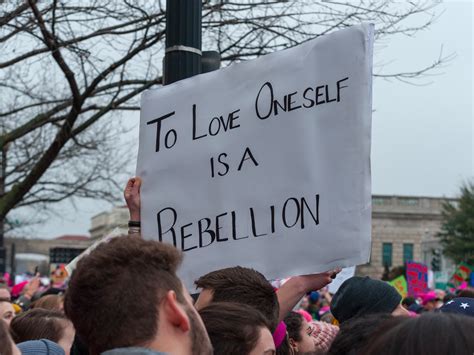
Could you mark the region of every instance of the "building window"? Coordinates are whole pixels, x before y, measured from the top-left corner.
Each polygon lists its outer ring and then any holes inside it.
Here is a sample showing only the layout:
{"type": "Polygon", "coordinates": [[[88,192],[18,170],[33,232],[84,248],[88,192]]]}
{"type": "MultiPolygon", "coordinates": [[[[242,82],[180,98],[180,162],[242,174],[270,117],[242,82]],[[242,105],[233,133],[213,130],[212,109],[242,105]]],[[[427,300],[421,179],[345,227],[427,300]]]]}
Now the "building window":
{"type": "Polygon", "coordinates": [[[403,260],[404,264],[409,261],[413,261],[413,244],[411,243],[405,243],[407,244],[403,244],[403,260]]]}
{"type": "Polygon", "coordinates": [[[384,205],[385,203],[385,199],[383,198],[377,197],[373,197],[372,200],[373,205],[384,205]]]}
{"type": "Polygon", "coordinates": [[[399,198],[399,204],[403,206],[415,206],[419,205],[419,199],[407,198],[399,198]]]}
{"type": "Polygon", "coordinates": [[[386,266],[391,267],[392,265],[392,243],[383,243],[382,256],[382,262],[383,266],[386,266]]]}

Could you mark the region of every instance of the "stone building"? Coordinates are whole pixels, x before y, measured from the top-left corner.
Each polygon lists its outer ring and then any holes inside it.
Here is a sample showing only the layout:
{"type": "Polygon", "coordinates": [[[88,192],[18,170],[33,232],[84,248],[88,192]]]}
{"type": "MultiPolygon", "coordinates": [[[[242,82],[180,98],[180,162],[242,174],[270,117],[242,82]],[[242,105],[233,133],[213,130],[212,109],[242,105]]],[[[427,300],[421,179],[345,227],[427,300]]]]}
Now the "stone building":
{"type": "Polygon", "coordinates": [[[62,248],[85,249],[91,245],[92,241],[88,236],[78,235],[64,235],[53,239],[21,238],[17,237],[11,238],[5,238],[5,245],[6,249],[7,271],[12,273],[11,266],[11,257],[12,251],[14,248],[15,255],[16,273],[22,273],[27,271],[32,272],[37,265],[42,275],[48,273],[50,249],[53,248],[62,248]]]}
{"type": "Polygon", "coordinates": [[[110,211],[106,211],[102,212],[97,215],[93,216],[91,220],[91,227],[89,230],[90,236],[91,234],[91,239],[95,240],[101,237],[106,235],[112,231],[116,228],[123,228],[126,233],[127,231],[127,226],[129,218],[129,214],[128,210],[126,206],[117,206],[110,211]]]}
{"type": "Polygon", "coordinates": [[[449,274],[454,268],[450,260],[442,256],[442,246],[436,236],[440,229],[442,204],[446,201],[457,202],[453,199],[406,196],[392,196],[374,195],[372,199],[372,247],[370,263],[357,267],[357,274],[380,278],[384,271],[384,265],[390,267],[403,266],[406,261],[416,261],[424,263],[430,268],[435,264],[432,259],[438,259],[439,270],[449,274]]]}
{"type": "MultiPolygon", "coordinates": [[[[403,265],[406,260],[422,262],[431,267],[433,259],[437,253],[441,253],[442,248],[436,236],[441,224],[441,208],[444,201],[456,202],[452,199],[426,197],[373,195],[372,200],[372,249],[370,262],[357,268],[357,275],[367,275],[377,278],[382,276],[385,263],[390,268],[403,265]]],[[[127,208],[124,206],[115,208],[108,212],[102,212],[92,218],[90,231],[92,239],[100,238],[118,227],[126,228],[129,216],[127,208]]],[[[452,271],[454,267],[449,260],[439,255],[439,270],[448,273],[452,271]]]]}

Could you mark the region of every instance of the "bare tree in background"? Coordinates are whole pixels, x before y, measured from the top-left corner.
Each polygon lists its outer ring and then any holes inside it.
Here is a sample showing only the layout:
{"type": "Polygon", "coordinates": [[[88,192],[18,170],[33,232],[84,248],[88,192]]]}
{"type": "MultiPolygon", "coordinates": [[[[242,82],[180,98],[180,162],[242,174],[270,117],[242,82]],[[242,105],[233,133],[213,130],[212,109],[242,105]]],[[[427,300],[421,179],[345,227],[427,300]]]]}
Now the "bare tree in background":
{"type": "MultiPolygon", "coordinates": [[[[112,200],[117,197],[120,186],[116,183],[127,159],[118,137],[122,129],[120,111],[139,110],[138,97],[143,91],[161,83],[161,65],[164,52],[165,16],[164,1],[103,0],[77,1],[30,1],[26,2],[12,1],[2,4],[0,11],[0,148],[2,152],[0,179],[0,234],[7,214],[17,207],[34,206],[43,209],[54,203],[73,196],[112,200]]],[[[203,49],[216,49],[221,53],[223,65],[245,60],[290,47],[324,34],[362,22],[375,22],[377,40],[397,34],[412,36],[418,31],[428,28],[435,18],[434,9],[437,2],[349,1],[266,1],[203,1],[203,49]]],[[[440,56],[423,68],[413,68],[404,73],[377,73],[382,77],[410,81],[429,73],[448,59],[440,56]]]]}

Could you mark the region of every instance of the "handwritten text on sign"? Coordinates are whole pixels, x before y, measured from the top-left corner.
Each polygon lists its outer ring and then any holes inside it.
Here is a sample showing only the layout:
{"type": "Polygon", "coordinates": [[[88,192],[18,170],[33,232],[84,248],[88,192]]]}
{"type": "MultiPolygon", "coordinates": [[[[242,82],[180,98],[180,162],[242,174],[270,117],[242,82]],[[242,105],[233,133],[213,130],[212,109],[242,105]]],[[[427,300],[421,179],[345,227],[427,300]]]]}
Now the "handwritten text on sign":
{"type": "Polygon", "coordinates": [[[335,266],[347,266],[367,261],[370,247],[370,164],[371,83],[372,27],[364,25],[341,31],[287,50],[145,93],[142,97],[139,155],[137,173],[143,178],[142,193],[142,221],[144,237],[171,243],[186,253],[181,275],[189,286],[195,278],[209,271],[228,266],[240,265],[254,267],[270,278],[320,271],[335,266]]]}
{"type": "Polygon", "coordinates": [[[428,269],[426,265],[420,263],[412,262],[406,262],[406,272],[408,288],[408,295],[416,297],[419,295],[425,293],[428,289],[428,269]]]}

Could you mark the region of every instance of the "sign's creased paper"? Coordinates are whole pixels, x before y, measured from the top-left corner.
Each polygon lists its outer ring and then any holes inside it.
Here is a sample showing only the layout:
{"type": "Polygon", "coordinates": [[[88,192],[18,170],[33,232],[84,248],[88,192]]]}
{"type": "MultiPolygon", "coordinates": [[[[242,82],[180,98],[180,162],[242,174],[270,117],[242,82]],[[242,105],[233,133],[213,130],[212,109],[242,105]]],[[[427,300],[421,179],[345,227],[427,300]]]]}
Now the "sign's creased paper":
{"type": "Polygon", "coordinates": [[[142,237],[174,244],[186,254],[179,274],[190,289],[194,280],[212,270],[238,265],[255,268],[271,279],[323,271],[335,267],[345,267],[367,262],[370,254],[371,216],[370,149],[372,102],[372,67],[373,25],[359,25],[324,36],[293,48],[191,78],[142,94],[140,137],[137,175],[142,177],[142,237]]]}

